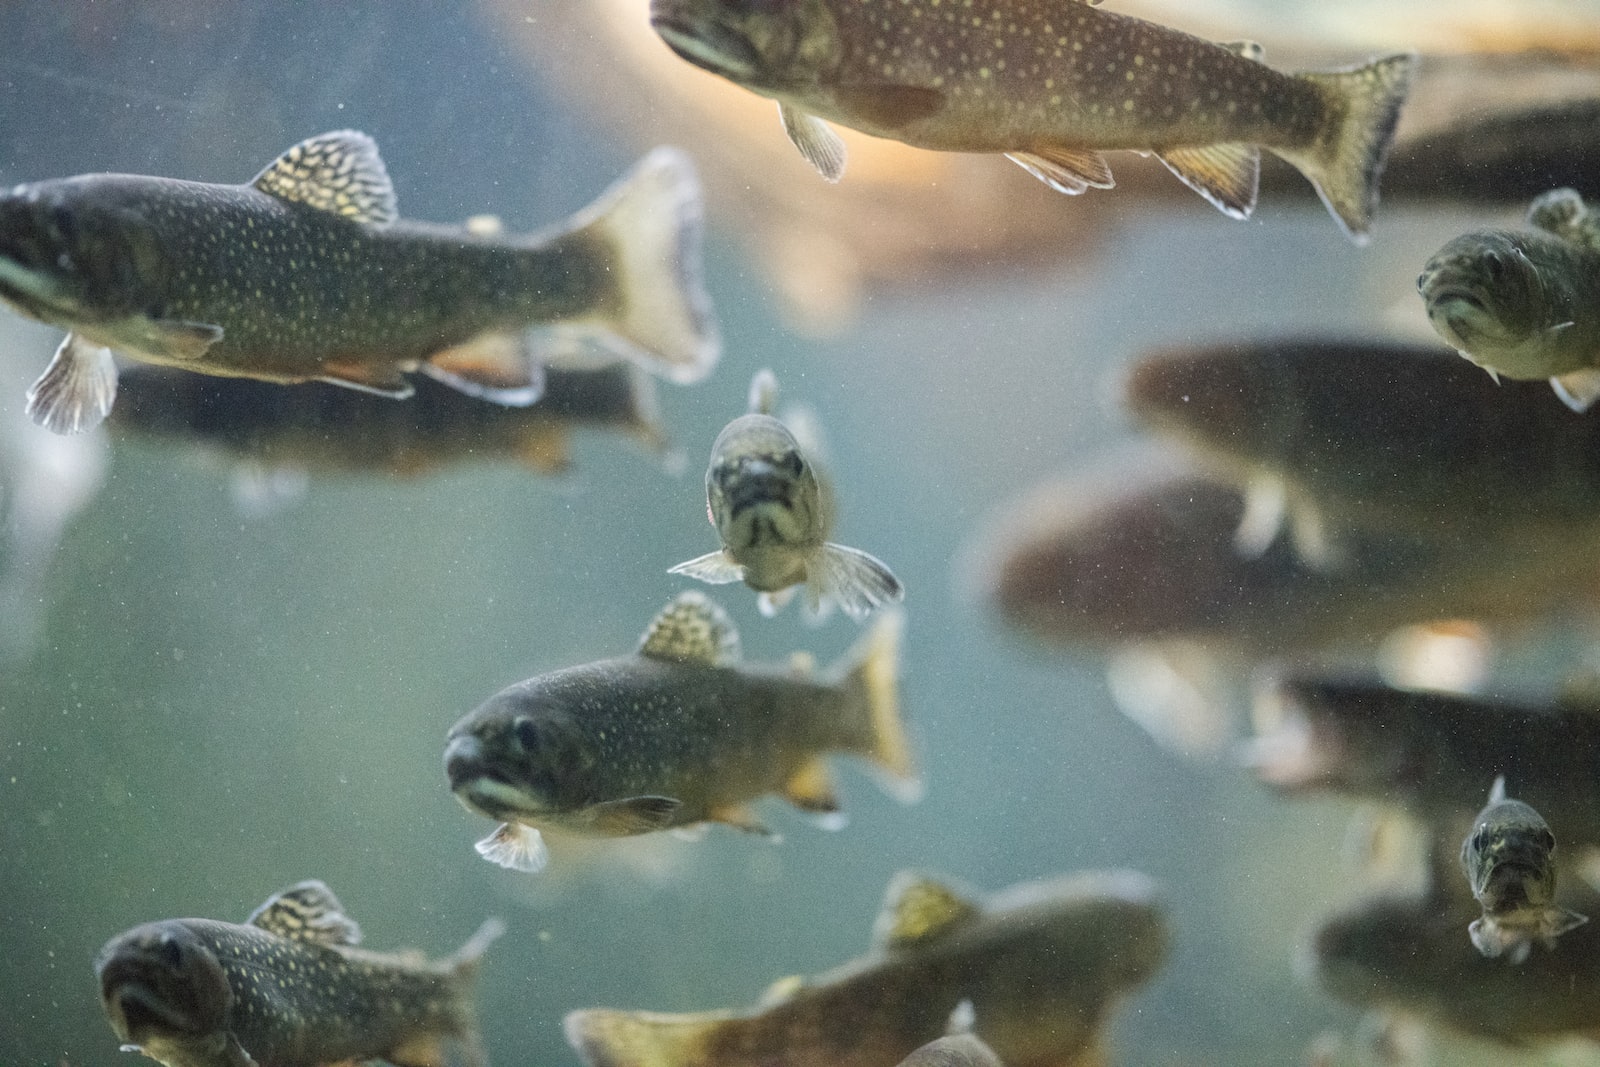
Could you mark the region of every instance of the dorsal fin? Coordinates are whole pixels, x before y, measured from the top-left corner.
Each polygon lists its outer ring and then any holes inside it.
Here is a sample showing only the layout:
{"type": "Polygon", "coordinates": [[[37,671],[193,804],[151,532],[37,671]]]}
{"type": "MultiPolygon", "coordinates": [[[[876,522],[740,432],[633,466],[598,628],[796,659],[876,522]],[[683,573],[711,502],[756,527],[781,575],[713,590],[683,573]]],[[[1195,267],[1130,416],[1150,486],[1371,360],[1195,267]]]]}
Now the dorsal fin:
{"type": "Polygon", "coordinates": [[[978,905],[947,885],[917,872],[901,872],[891,880],[883,907],[874,926],[874,943],[884,948],[903,947],[936,939],[976,918],[982,910],[978,905]]]}
{"type": "Polygon", "coordinates": [[[321,880],[304,881],[271,896],[249,916],[247,923],[288,939],[323,945],[358,945],[361,937],[359,926],[343,913],[342,906],[329,888],[321,880]]]}
{"type": "Polygon", "coordinates": [[[399,218],[394,190],[375,143],[368,135],[351,129],[314,136],[290,148],[250,182],[260,192],[377,227],[390,224],[399,218]]]}
{"type": "Polygon", "coordinates": [[[1505,802],[1507,798],[1505,776],[1502,774],[1497,777],[1492,785],[1488,801],[1491,806],[1505,802]]]}
{"type": "Polygon", "coordinates": [[[748,412],[774,416],[778,394],[778,382],[773,372],[767,368],[762,368],[756,372],[752,379],[748,395],[748,412]]]}
{"type": "Polygon", "coordinates": [[[638,651],[640,655],[660,660],[713,666],[733,662],[740,657],[739,634],[722,608],[699,592],[689,591],[678,595],[653,620],[642,637],[638,651]]]}

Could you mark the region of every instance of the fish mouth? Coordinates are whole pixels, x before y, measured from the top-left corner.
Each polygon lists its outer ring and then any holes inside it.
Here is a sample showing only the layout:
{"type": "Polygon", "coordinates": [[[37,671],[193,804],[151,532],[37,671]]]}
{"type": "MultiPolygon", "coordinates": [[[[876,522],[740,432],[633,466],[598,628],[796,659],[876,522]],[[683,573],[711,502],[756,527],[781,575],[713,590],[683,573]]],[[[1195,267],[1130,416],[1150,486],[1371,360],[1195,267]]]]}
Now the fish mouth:
{"type": "Polygon", "coordinates": [[[734,80],[748,81],[757,77],[761,69],[761,57],[745,35],[717,22],[685,17],[672,12],[673,4],[652,3],[650,25],[674,53],[693,65],[734,80]]]}
{"type": "Polygon", "coordinates": [[[120,1040],[137,1044],[145,1044],[151,1034],[188,1033],[198,1032],[190,1019],[163,999],[141,984],[131,982],[117,985],[104,993],[105,1009],[113,1030],[120,1040]]]}
{"type": "Polygon", "coordinates": [[[463,734],[451,739],[445,752],[445,768],[452,792],[467,809],[490,818],[505,821],[538,816],[542,812],[529,803],[529,793],[514,781],[510,774],[493,763],[477,738],[469,734],[463,734]]]}

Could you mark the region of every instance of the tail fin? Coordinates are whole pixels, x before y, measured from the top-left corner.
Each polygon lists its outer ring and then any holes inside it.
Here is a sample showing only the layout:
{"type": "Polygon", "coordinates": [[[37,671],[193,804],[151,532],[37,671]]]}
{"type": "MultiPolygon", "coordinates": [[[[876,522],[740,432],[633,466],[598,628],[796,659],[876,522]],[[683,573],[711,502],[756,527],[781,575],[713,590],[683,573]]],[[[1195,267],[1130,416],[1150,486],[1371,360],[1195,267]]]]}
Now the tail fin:
{"type": "Polygon", "coordinates": [[[699,183],[688,156],[676,148],[657,147],[626,176],[573,219],[574,228],[589,231],[613,249],[612,271],[618,287],[618,298],[599,325],[628,357],[655,373],[681,384],[699,380],[709,372],[720,356],[720,339],[701,275],[702,202],[699,183]]]}
{"type": "Polygon", "coordinates": [[[589,1067],[686,1067],[707,1062],[707,1044],[710,1033],[733,1018],[726,1013],[675,1014],[590,1009],[570,1012],[563,1021],[563,1030],[569,1043],[589,1067]]]}
{"type": "Polygon", "coordinates": [[[505,924],[497,918],[491,918],[455,953],[443,962],[447,995],[438,999],[430,998],[423,1016],[426,1021],[384,1052],[381,1059],[398,1067],[487,1067],[487,1061],[478,1030],[473,989],[481,958],[489,946],[505,932],[505,924]]]}
{"type": "Polygon", "coordinates": [[[859,751],[881,766],[888,774],[883,786],[897,799],[909,804],[920,798],[922,786],[916,772],[909,739],[901,717],[898,689],[899,653],[905,614],[898,610],[884,610],[844,660],[841,671],[843,685],[856,693],[866,718],[866,736],[859,751]]]}
{"type": "Polygon", "coordinates": [[[1275,150],[1310,180],[1327,207],[1353,242],[1364,244],[1377,203],[1379,178],[1418,60],[1414,53],[1400,53],[1345,71],[1302,73],[1298,77],[1321,88],[1330,99],[1330,113],[1337,121],[1311,146],[1303,152],[1275,150]]]}

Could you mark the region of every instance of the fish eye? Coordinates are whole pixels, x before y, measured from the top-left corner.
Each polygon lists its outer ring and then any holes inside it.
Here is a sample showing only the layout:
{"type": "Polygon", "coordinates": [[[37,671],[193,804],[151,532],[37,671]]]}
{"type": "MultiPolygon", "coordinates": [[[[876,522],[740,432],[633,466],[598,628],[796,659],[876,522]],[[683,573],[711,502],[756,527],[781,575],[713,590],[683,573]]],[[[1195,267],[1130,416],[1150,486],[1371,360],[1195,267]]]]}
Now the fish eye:
{"type": "Polygon", "coordinates": [[[797,451],[788,451],[783,457],[779,465],[784,472],[791,477],[797,478],[804,472],[804,461],[797,451]]]}
{"type": "Polygon", "coordinates": [[[1485,253],[1484,264],[1492,282],[1498,283],[1504,278],[1505,264],[1498,252],[1492,250],[1485,253]]]}
{"type": "Polygon", "coordinates": [[[536,725],[532,719],[527,717],[518,717],[513,724],[513,732],[518,743],[524,750],[530,753],[537,751],[540,739],[536,725]]]}
{"type": "Polygon", "coordinates": [[[1478,829],[1473,836],[1471,840],[1471,845],[1472,849],[1478,852],[1483,852],[1488,848],[1489,842],[1489,833],[1486,826],[1478,829]]]}
{"type": "Polygon", "coordinates": [[[1543,829],[1538,835],[1538,840],[1542,848],[1548,851],[1554,849],[1556,842],[1553,833],[1548,829],[1543,829]]]}

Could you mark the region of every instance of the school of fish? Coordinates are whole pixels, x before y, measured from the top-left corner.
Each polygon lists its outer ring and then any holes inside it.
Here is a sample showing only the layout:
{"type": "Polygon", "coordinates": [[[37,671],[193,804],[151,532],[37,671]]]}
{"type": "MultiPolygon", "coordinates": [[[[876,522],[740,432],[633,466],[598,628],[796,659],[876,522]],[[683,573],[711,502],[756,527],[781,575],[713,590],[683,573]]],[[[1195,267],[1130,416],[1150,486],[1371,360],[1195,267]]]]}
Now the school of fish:
{"type": "MultiPolygon", "coordinates": [[[[1417,284],[1427,321],[1450,349],[1382,338],[1253,337],[1148,351],[1125,374],[1125,408],[1184,457],[1052,484],[1002,506],[967,563],[966,583],[1011,626],[1058,645],[1107,653],[1113,699],[1160,741],[1189,752],[1231,750],[1263,785],[1290,798],[1330,792],[1377,804],[1421,828],[1421,891],[1378,894],[1321,924],[1307,949],[1311,975],[1337,999],[1505,1044],[1598,1032],[1600,878],[1583,857],[1600,842],[1600,719],[1592,693],[1517,703],[1371,679],[1402,629],[1437,651],[1460,619],[1513,628],[1600,601],[1600,460],[1600,223],[1579,189],[1551,188],[1527,207],[1525,228],[1471,230],[1425,259],[1417,284]],[[1260,667],[1248,740],[1231,735],[1239,674],[1260,667]]],[[[0,304],[66,335],[25,396],[25,415],[54,434],[87,434],[105,420],[115,437],[222,455],[246,470],[290,469],[368,478],[440,472],[467,459],[508,458],[546,475],[568,469],[573,428],[612,428],[665,451],[654,378],[689,386],[709,376],[723,349],[701,262],[706,207],[688,154],[658,146],[584,209],[542,234],[513,236],[487,216],[457,227],[403,219],[375,140],[351,128],[306,138],[239,186],[107,172],[27,182],[0,194],[0,304]]],[[[883,560],[832,540],[849,461],[827,475],[816,423],[805,410],[778,415],[776,374],[764,370],[712,445],[703,489],[717,548],[662,570],[708,584],[744,584],[768,619],[799,594],[814,625],[836,608],[862,629],[853,647],[827,669],[803,651],[780,663],[746,663],[730,614],[696,589],[677,592],[629,652],[563,666],[530,656],[530,674],[457,717],[443,739],[444,788],[493,827],[475,850],[496,867],[529,875],[563,863],[578,838],[620,855],[645,835],[699,836],[715,824],[778,841],[758,803],[775,796],[830,830],[846,826],[832,761],[852,759],[906,804],[927,789],[900,693],[907,589],[883,560]]],[[[930,151],[1002,154],[1060,193],[1113,188],[1108,151],[1150,155],[1227,216],[1252,216],[1265,151],[1303,175],[1352,242],[1369,241],[1384,167],[1411,85],[1429,74],[1414,51],[1392,52],[1339,70],[1280,72],[1253,41],[1214,42],[1086,0],[649,0],[648,25],[679,59],[777,103],[784,133],[828,182],[844,176],[845,145],[830,123],[930,151]]],[[[866,954],[817,976],[780,979],[754,1008],[675,1012],[573,1006],[560,1031],[588,1067],[1094,1067],[1105,1062],[1112,1012],[1157,975],[1177,939],[1157,883],[1130,869],[1060,875],[982,894],[914,870],[895,876],[866,954]]],[[[111,937],[94,962],[102,1011],[119,1046],[172,1067],[488,1067],[473,985],[505,923],[491,917],[450,957],[370,950],[328,886],[311,878],[274,893],[245,921],[157,919],[111,937]]]]}

